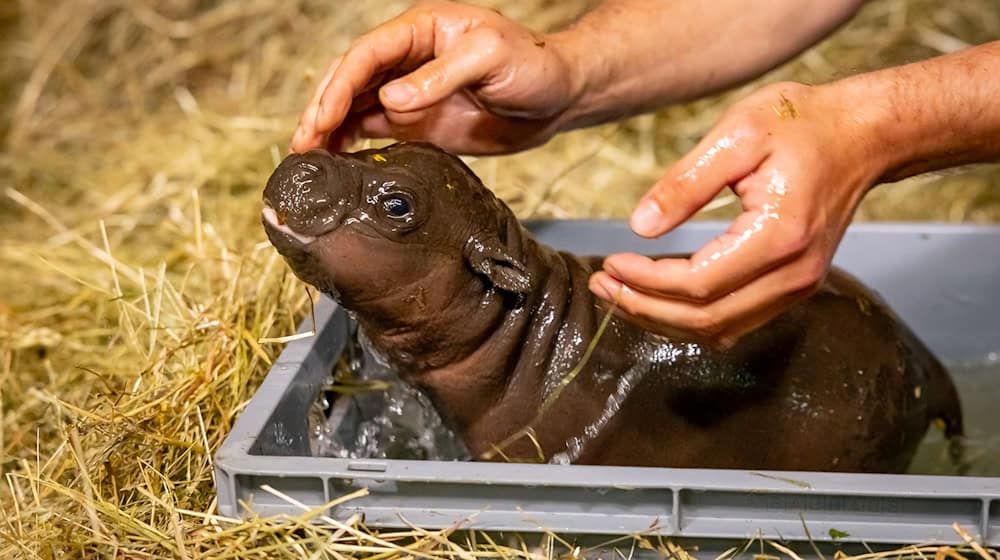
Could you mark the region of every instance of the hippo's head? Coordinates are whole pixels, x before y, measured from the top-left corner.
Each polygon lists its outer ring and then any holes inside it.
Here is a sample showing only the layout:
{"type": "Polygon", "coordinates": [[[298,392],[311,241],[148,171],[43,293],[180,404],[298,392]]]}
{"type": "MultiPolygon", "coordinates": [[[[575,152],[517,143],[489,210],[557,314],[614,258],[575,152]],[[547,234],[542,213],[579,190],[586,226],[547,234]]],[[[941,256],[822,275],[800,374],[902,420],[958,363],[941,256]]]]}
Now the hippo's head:
{"type": "Polygon", "coordinates": [[[488,191],[461,160],[427,143],[398,143],[382,149],[335,155],[321,149],[288,156],[272,174],[264,191],[263,221],[268,237],[299,278],[325,292],[356,313],[387,326],[411,314],[434,312],[472,289],[515,296],[527,292],[532,281],[521,260],[520,245],[508,242],[511,227],[518,227],[509,210],[488,191]]]}

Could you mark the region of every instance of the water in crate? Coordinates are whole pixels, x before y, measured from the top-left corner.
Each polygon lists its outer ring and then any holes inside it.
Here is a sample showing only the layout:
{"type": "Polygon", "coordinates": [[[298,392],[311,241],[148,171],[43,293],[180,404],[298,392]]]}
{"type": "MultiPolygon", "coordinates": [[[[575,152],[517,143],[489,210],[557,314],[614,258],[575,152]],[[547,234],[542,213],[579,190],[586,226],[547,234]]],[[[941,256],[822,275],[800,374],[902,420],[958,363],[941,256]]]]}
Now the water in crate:
{"type": "MultiPolygon", "coordinates": [[[[962,401],[965,429],[965,458],[969,468],[964,474],[971,476],[1000,476],[1000,356],[990,354],[992,359],[983,362],[948,366],[955,382],[962,401]]],[[[947,459],[947,443],[938,430],[930,429],[911,464],[909,472],[916,474],[938,474],[945,475],[956,474],[956,469],[947,459]]]]}
{"type": "MultiPolygon", "coordinates": [[[[321,394],[310,415],[313,455],[335,457],[438,460],[470,460],[470,455],[458,437],[443,424],[439,415],[419,391],[399,380],[392,371],[369,359],[361,368],[348,357],[338,365],[337,382],[321,394]]],[[[964,410],[966,438],[965,442],[966,476],[1000,476],[1000,415],[996,408],[1000,401],[1000,356],[978,363],[949,366],[959,392],[964,410]]],[[[912,474],[952,475],[959,472],[948,456],[948,444],[939,430],[931,428],[907,471],[912,474]]]]}
{"type": "Polygon", "coordinates": [[[353,345],[337,365],[328,387],[321,392],[310,413],[311,444],[313,455],[330,457],[440,460],[470,460],[469,453],[459,438],[445,426],[436,410],[419,390],[401,381],[391,370],[368,355],[361,359],[363,352],[359,345],[353,345]]]}

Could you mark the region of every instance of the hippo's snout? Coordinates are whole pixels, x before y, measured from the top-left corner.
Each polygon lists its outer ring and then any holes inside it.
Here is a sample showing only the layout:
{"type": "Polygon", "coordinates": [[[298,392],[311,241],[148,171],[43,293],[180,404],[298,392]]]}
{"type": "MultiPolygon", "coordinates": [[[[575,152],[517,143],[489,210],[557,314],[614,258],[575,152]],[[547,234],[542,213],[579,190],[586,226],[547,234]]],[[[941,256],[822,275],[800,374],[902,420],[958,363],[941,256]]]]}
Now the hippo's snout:
{"type": "Polygon", "coordinates": [[[316,237],[299,234],[290,228],[285,222],[283,217],[275,210],[268,206],[263,209],[262,216],[266,228],[273,229],[296,240],[303,245],[307,245],[316,240],[316,237]]]}
{"type": "Polygon", "coordinates": [[[309,247],[317,238],[312,236],[302,235],[291,229],[280,217],[277,211],[270,207],[265,207],[262,213],[262,221],[265,232],[271,244],[286,261],[294,273],[302,280],[333,296],[336,292],[333,282],[332,272],[324,266],[322,260],[312,253],[309,247]]]}
{"type": "Polygon", "coordinates": [[[266,208],[264,218],[277,229],[302,241],[317,237],[337,227],[343,219],[356,205],[360,189],[359,173],[349,160],[334,156],[322,150],[288,156],[275,170],[268,181],[263,196],[266,208]]]}

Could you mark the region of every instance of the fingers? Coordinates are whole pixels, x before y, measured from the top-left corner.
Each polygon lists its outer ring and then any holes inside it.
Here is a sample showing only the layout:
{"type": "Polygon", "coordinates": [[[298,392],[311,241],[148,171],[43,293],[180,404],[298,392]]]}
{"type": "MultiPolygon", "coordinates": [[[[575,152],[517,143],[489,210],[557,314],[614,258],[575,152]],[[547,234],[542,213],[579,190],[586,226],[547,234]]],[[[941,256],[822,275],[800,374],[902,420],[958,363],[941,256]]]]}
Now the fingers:
{"type": "Polygon", "coordinates": [[[381,107],[374,107],[360,113],[351,113],[337,129],[331,133],[325,144],[327,149],[334,152],[346,151],[358,138],[386,138],[398,136],[398,132],[392,125],[381,107]]]}
{"type": "Polygon", "coordinates": [[[688,258],[653,260],[647,257],[633,254],[610,255],[604,262],[604,270],[617,279],[637,289],[664,297],[703,303],[711,302],[728,294],[767,272],[794,260],[802,259],[812,242],[812,227],[808,224],[803,225],[791,219],[783,221],[777,216],[758,209],[746,212],[737,218],[727,232],[711,241],[688,258]]]}
{"type": "Polygon", "coordinates": [[[709,134],[690,152],[668,169],[664,176],[640,201],[631,217],[630,225],[637,234],[647,237],[657,237],[676,227],[690,217],[711,200],[726,186],[743,178],[757,167],[767,155],[763,142],[758,142],[743,129],[728,130],[722,127],[723,132],[709,134]]]}
{"type": "Polygon", "coordinates": [[[744,335],[771,320],[789,306],[813,293],[821,283],[823,274],[816,278],[810,265],[796,263],[775,270],[756,279],[732,294],[706,305],[664,298],[633,289],[604,272],[595,273],[590,280],[590,289],[599,297],[608,301],[615,301],[621,311],[652,331],[683,339],[707,343],[724,348],[730,347],[744,335]]]}
{"type": "Polygon", "coordinates": [[[820,98],[807,96],[808,90],[793,91],[798,112],[816,116],[807,120],[787,115],[786,106],[775,104],[774,96],[790,107],[793,101],[770,90],[733,107],[716,128],[694,151],[677,163],[645,197],[632,217],[632,228],[641,235],[659,236],[686,220],[728,184],[741,200],[743,212],[727,231],[687,258],[654,260],[634,254],[611,255],[605,260],[603,272],[593,275],[590,289],[606,300],[619,290],[618,301],[623,312],[655,332],[688,334],[726,345],[761,325],[817,289],[827,272],[835,249],[871,179],[864,170],[858,171],[855,158],[841,156],[857,139],[844,141],[838,112],[820,98]]]}
{"type": "Polygon", "coordinates": [[[635,254],[620,254],[607,257],[603,272],[594,275],[591,284],[595,294],[606,299],[621,289],[618,300],[622,310],[652,331],[724,346],[732,345],[739,337],[764,324],[790,305],[816,289],[827,272],[830,260],[825,258],[824,218],[812,215],[801,194],[781,170],[794,169],[793,161],[774,157],[765,160],[760,167],[744,172],[745,178],[736,182],[733,189],[740,196],[744,211],[725,233],[712,240],[689,257],[655,260],[635,254]]]}
{"type": "MultiPolygon", "coordinates": [[[[433,57],[434,48],[433,16],[427,12],[417,10],[406,13],[377,27],[356,41],[344,55],[332,63],[317,88],[312,100],[304,111],[292,143],[292,150],[300,152],[326,144],[326,138],[342,124],[351,109],[356,97],[378,86],[386,73],[397,68],[409,68],[433,57]]],[[[330,138],[331,143],[337,142],[337,138],[330,138]]]]}
{"type": "MultiPolygon", "coordinates": [[[[433,12],[417,9],[379,26],[361,38],[339,59],[330,68],[320,83],[313,100],[304,112],[292,144],[293,151],[303,151],[325,144],[330,146],[342,144],[351,134],[346,131],[338,131],[355,113],[365,113],[370,106],[360,106],[359,101],[377,87],[376,99],[387,112],[395,115],[394,121],[404,120],[400,115],[426,109],[467,86],[485,81],[502,67],[509,57],[502,33],[491,27],[478,27],[458,33],[454,39],[437,37],[433,12]],[[388,72],[408,71],[415,68],[412,72],[382,85],[388,72]]],[[[386,130],[384,119],[371,124],[383,134],[386,130]]],[[[365,130],[365,126],[353,126],[353,133],[365,130]]]]}
{"type": "Polygon", "coordinates": [[[355,96],[373,86],[373,78],[398,66],[407,66],[431,59],[434,51],[433,19],[429,14],[405,14],[378,27],[358,40],[344,55],[328,86],[320,97],[314,127],[318,131],[329,131],[334,129],[343,121],[355,96]]]}
{"type": "Polygon", "coordinates": [[[292,152],[302,153],[321,146],[325,143],[325,135],[317,132],[312,126],[315,121],[318,108],[319,101],[323,93],[329,85],[337,68],[343,58],[338,56],[329,66],[326,72],[319,82],[310,101],[301,115],[296,129],[293,136],[290,148],[292,152]]]}
{"type": "Polygon", "coordinates": [[[744,207],[744,212],[736,218],[726,232],[711,241],[687,258],[663,259],[656,261],[634,254],[611,255],[605,260],[604,268],[610,275],[640,290],[666,297],[701,302],[709,302],[723,296],[776,267],[801,258],[820,237],[823,226],[822,220],[809,217],[808,206],[801,208],[801,200],[789,200],[785,176],[774,168],[766,165],[736,187],[744,207]]]}
{"type": "Polygon", "coordinates": [[[502,37],[496,29],[481,27],[468,32],[436,58],[424,64],[411,73],[384,86],[381,91],[381,101],[386,108],[399,112],[413,111],[427,108],[465,87],[485,80],[503,65],[506,51],[502,45],[502,37]]]}
{"type": "Polygon", "coordinates": [[[332,61],[324,75],[319,82],[315,90],[311,100],[310,105],[317,105],[320,99],[330,83],[343,58],[341,55],[332,61]]]}
{"type": "Polygon", "coordinates": [[[395,136],[397,132],[386,114],[382,110],[374,109],[365,113],[357,115],[352,115],[349,121],[356,126],[360,136],[367,138],[387,138],[395,136]]]}

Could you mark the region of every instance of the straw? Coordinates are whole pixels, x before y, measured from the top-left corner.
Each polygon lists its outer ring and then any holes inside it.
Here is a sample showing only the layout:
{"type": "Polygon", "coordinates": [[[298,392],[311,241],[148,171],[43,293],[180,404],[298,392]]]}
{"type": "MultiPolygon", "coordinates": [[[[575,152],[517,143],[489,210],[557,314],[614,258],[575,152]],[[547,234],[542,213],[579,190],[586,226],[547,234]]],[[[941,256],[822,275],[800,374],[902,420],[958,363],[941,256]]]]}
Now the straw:
{"type": "MultiPolygon", "coordinates": [[[[217,511],[212,458],[285,342],[295,339],[298,325],[311,313],[310,295],[268,244],[260,224],[260,189],[287,147],[294,122],[331,58],[360,34],[408,6],[403,0],[351,2],[256,0],[125,2],[86,0],[0,2],[0,294],[0,555],[13,558],[301,558],[392,557],[469,558],[630,557],[638,549],[681,560],[690,557],[683,547],[652,535],[632,534],[612,542],[613,554],[576,548],[571,537],[549,531],[535,549],[522,540],[444,530],[375,531],[356,517],[340,520],[324,508],[271,518],[226,518],[217,511]]],[[[521,217],[624,217],[664,168],[695,144],[732,101],[763,83],[789,78],[814,84],[868,69],[914,60],[1000,37],[1000,6],[994,1],[879,0],[868,4],[851,24],[807,53],[744,88],[618,123],[562,135],[540,149],[500,158],[468,158],[473,168],[521,217]]],[[[987,166],[934,174],[875,189],[861,206],[858,219],[993,222],[1000,218],[1000,172],[987,166]]],[[[482,3],[541,30],[566,24],[592,1],[488,0],[482,3]]],[[[913,545],[857,558],[996,558],[965,531],[958,533],[962,546],[913,545]]],[[[697,219],[731,217],[740,205],[725,191],[697,219]]],[[[769,551],[790,559],[794,552],[769,547],[769,551]]]]}

